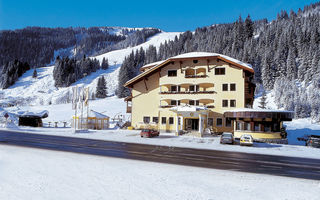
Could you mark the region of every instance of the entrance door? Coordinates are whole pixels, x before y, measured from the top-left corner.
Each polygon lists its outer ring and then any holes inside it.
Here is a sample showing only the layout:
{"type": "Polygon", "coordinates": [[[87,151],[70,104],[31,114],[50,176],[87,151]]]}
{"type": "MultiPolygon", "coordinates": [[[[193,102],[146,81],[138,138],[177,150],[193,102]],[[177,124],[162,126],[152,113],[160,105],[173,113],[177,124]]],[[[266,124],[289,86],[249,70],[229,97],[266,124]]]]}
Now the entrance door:
{"type": "Polygon", "coordinates": [[[189,131],[198,131],[199,127],[199,119],[186,119],[186,124],[185,122],[186,126],[186,130],[189,131]]]}

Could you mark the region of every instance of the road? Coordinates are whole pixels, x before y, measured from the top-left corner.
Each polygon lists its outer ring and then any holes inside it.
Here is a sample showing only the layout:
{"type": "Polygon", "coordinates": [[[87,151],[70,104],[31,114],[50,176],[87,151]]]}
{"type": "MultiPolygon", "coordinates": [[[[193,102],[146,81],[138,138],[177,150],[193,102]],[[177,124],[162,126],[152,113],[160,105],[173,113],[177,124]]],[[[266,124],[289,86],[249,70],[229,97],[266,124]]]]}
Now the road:
{"type": "Polygon", "coordinates": [[[0,144],[5,145],[12,145],[62,151],[63,151],[112,157],[164,163],[207,168],[264,174],[309,179],[316,180],[320,180],[320,159],[315,159],[291,157],[268,155],[254,154],[212,150],[208,150],[184,148],[128,143],[78,138],[37,134],[6,131],[0,130],[0,144]]]}

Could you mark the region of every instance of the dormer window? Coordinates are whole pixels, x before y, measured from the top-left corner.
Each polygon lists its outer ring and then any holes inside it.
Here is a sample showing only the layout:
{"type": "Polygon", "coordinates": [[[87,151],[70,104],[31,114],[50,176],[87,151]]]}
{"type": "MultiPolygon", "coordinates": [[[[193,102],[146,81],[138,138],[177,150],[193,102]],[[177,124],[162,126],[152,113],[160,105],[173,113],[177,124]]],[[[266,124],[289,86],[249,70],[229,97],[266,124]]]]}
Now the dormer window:
{"type": "Polygon", "coordinates": [[[168,70],[168,77],[176,77],[177,75],[177,70],[168,70]]]}
{"type": "Polygon", "coordinates": [[[195,64],[198,63],[198,60],[193,60],[194,65],[195,64]]]}

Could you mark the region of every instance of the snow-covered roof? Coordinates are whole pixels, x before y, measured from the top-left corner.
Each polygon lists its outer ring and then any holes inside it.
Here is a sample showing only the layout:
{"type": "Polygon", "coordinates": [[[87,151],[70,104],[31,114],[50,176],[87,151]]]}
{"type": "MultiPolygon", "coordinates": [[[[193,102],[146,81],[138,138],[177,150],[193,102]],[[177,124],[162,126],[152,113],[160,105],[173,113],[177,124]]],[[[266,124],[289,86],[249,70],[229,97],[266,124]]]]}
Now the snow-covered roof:
{"type": "Polygon", "coordinates": [[[232,110],[228,111],[225,112],[273,112],[278,113],[283,112],[281,113],[286,113],[291,112],[289,113],[294,113],[293,111],[281,110],[277,110],[265,109],[261,109],[257,108],[259,109],[245,108],[239,108],[237,109],[232,110]]]}
{"type": "MultiPolygon", "coordinates": [[[[89,111],[89,115],[88,117],[94,117],[98,119],[101,119],[110,118],[110,117],[101,113],[97,112],[93,110],[91,110],[89,111]]],[[[83,118],[87,118],[87,113],[88,112],[83,112],[83,118]]],[[[77,117],[80,117],[80,114],[78,114],[77,117]]]]}
{"type": "Polygon", "coordinates": [[[251,65],[238,60],[225,55],[220,54],[216,53],[204,52],[191,52],[189,53],[181,54],[177,56],[171,57],[172,59],[189,58],[193,58],[210,57],[221,57],[231,61],[248,68],[251,69],[253,69],[251,65]]]}
{"type": "Polygon", "coordinates": [[[158,61],[156,62],[150,63],[141,67],[141,69],[143,69],[158,65],[166,60],[160,60],[162,61],[158,61]]]}
{"type": "Polygon", "coordinates": [[[194,112],[199,111],[206,110],[208,109],[204,106],[197,106],[185,105],[183,106],[177,106],[170,108],[170,110],[180,112],[194,112]]]}
{"type": "Polygon", "coordinates": [[[17,115],[20,117],[36,117],[45,118],[49,116],[49,112],[47,110],[43,110],[43,111],[34,112],[26,111],[21,111],[17,112],[17,115]]]}
{"type": "MultiPolygon", "coordinates": [[[[202,58],[206,58],[215,57],[224,61],[232,64],[236,66],[244,69],[251,72],[254,72],[252,67],[251,65],[225,55],[215,53],[203,52],[189,52],[191,53],[187,53],[172,57],[169,58],[163,61],[159,61],[156,65],[150,65],[154,63],[149,63],[149,70],[147,70],[135,77],[126,82],[126,83],[123,85],[127,87],[136,81],[148,74],[170,62],[170,61],[174,61],[182,59],[202,58]]],[[[146,68],[148,67],[144,66],[142,67],[146,68]]]]}

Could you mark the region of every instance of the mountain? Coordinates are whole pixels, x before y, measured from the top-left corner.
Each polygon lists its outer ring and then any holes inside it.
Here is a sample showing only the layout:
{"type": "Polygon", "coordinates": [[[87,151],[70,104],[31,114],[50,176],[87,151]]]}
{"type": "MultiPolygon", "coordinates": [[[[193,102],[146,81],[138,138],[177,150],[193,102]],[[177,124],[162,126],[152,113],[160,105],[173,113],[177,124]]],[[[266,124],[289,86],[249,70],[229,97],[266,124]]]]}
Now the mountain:
{"type": "MultiPolygon", "coordinates": [[[[121,91],[122,85],[117,83],[126,81],[139,72],[141,65],[161,60],[184,53],[196,51],[217,52],[235,58],[253,65],[255,72],[254,80],[257,85],[256,97],[258,98],[263,90],[267,91],[269,104],[274,108],[293,110],[298,118],[310,117],[315,121],[320,121],[320,44],[320,2],[303,7],[296,12],[292,11],[288,14],[285,10],[278,14],[275,20],[269,21],[265,19],[252,21],[249,15],[243,20],[241,16],[236,22],[199,28],[193,32],[187,31],[183,33],[171,33],[161,32],[157,29],[99,28],[71,28],[64,30],[57,29],[48,34],[48,38],[54,37],[53,41],[60,37],[62,42],[58,43],[50,55],[50,59],[42,59],[32,56],[30,63],[45,63],[40,66],[46,66],[48,62],[53,63],[53,58],[59,55],[62,57],[66,55],[75,58],[74,63],[80,62],[85,54],[92,60],[96,59],[101,63],[103,58],[108,59],[109,68],[105,70],[99,69],[89,74],[79,76],[77,80],[68,87],[56,87],[54,77],[54,66],[37,68],[38,78],[32,78],[33,70],[29,70],[21,76],[15,84],[8,88],[0,91],[3,103],[10,103],[14,105],[21,105],[58,104],[71,101],[71,86],[89,86],[91,91],[95,91],[96,83],[99,76],[105,76],[109,96],[121,91]],[[99,44],[105,39],[94,40],[96,33],[117,36],[113,41],[104,46],[99,44]],[[129,69],[135,73],[122,77],[119,81],[119,72],[129,69]],[[78,45],[77,41],[86,41],[84,46],[78,45]],[[64,40],[69,37],[75,38],[69,41],[64,40]],[[91,47],[89,41],[96,41],[91,47]],[[63,32],[62,36],[58,36],[59,31],[63,32]],[[90,35],[91,29],[94,34],[90,35]]],[[[16,59],[26,62],[22,57],[8,57],[16,59]]],[[[27,30],[20,30],[18,32],[30,34],[27,30]]],[[[71,71],[62,76],[73,76],[71,71]]],[[[0,56],[5,57],[5,53],[0,51],[0,56]]],[[[39,44],[38,39],[35,43],[31,40],[28,42],[39,44]]],[[[7,33],[1,32],[0,38],[7,33]]],[[[34,54],[41,54],[39,50],[34,54]]],[[[34,37],[40,37],[36,33],[34,37]]],[[[124,95],[118,93],[118,97],[124,95]]],[[[51,32],[44,28],[46,32],[51,32]]]]}
{"type": "Polygon", "coordinates": [[[13,106],[34,105],[40,105],[59,104],[66,103],[71,101],[72,91],[72,86],[89,87],[91,93],[95,91],[98,79],[101,75],[105,77],[107,84],[107,90],[108,96],[114,95],[117,87],[119,69],[125,57],[129,55],[133,51],[140,49],[146,49],[151,45],[158,47],[166,41],[172,40],[181,33],[179,32],[170,33],[162,32],[148,38],[143,44],[119,50],[111,51],[98,56],[90,57],[92,59],[96,59],[102,63],[103,58],[107,58],[110,66],[107,70],[100,69],[81,79],[74,83],[69,87],[56,87],[53,75],[54,65],[50,66],[37,68],[37,78],[32,78],[33,73],[33,69],[28,70],[19,78],[15,84],[7,89],[0,90],[0,106],[15,105],[13,106]]]}

